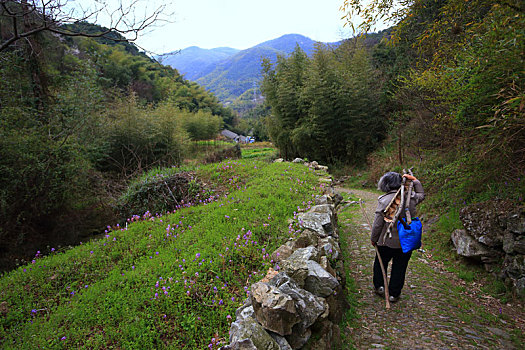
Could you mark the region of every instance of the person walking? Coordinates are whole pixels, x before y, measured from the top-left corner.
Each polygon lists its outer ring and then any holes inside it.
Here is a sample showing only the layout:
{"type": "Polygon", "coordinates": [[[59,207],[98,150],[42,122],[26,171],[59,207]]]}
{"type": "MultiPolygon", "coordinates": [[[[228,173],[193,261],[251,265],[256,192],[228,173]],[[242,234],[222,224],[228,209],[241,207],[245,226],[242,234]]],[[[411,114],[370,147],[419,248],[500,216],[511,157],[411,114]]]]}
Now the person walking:
{"type": "MultiPolygon", "coordinates": [[[[416,205],[420,203],[425,197],[422,185],[414,176],[407,174],[402,175],[396,172],[388,172],[381,177],[378,183],[378,189],[386,193],[379,197],[371,232],[371,241],[372,245],[377,247],[384,266],[388,268],[388,264],[392,259],[391,274],[388,289],[390,302],[397,302],[404,285],[406,271],[412,252],[403,253],[399,239],[396,222],[392,226],[390,232],[388,229],[390,223],[386,221],[384,211],[392,201],[398,190],[403,183],[403,176],[408,180],[413,182],[413,191],[411,192],[408,209],[412,217],[416,217],[416,205]]],[[[383,296],[385,291],[384,281],[378,257],[376,253],[373,269],[373,282],[376,293],[383,296]]],[[[404,209],[398,217],[399,219],[406,218],[404,209]]]]}

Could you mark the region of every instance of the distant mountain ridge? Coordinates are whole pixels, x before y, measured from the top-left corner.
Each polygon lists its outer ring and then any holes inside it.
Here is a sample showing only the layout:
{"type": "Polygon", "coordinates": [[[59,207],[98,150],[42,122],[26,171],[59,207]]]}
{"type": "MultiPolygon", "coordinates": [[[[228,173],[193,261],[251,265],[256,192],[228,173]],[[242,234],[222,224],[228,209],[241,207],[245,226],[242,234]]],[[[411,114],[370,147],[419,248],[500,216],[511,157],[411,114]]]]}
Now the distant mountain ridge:
{"type": "Polygon", "coordinates": [[[192,46],[182,50],[162,55],[158,57],[163,64],[175,68],[189,80],[195,80],[202,76],[201,71],[209,66],[217,63],[239,52],[241,50],[225,47],[210,49],[203,49],[196,46],[192,46]]]}
{"type": "Polygon", "coordinates": [[[245,50],[239,50],[231,48],[202,49],[194,46],[187,48],[173,54],[162,55],[162,63],[175,68],[189,80],[195,81],[213,93],[223,102],[231,102],[253,88],[261,80],[261,62],[263,58],[268,58],[274,62],[278,55],[289,55],[298,44],[306,54],[312,55],[316,41],[302,35],[296,34],[287,34],[275,39],[264,42],[245,50]]]}

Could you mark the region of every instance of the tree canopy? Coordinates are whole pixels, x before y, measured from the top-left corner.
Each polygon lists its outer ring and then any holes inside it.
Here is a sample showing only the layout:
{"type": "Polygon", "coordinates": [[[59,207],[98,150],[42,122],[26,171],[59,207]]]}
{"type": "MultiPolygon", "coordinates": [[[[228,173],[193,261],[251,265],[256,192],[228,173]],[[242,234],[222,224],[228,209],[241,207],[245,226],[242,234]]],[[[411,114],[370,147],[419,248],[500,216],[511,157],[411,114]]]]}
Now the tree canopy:
{"type": "Polygon", "coordinates": [[[269,120],[269,135],[281,151],[282,156],[288,159],[299,156],[322,161],[356,163],[365,159],[367,153],[371,151],[384,136],[382,117],[379,106],[375,104],[379,86],[377,70],[372,67],[369,54],[364,48],[348,42],[334,50],[321,44],[317,46],[311,59],[299,47],[288,57],[280,57],[274,65],[267,60],[264,65],[264,78],[261,87],[267,102],[273,109],[269,120]]]}

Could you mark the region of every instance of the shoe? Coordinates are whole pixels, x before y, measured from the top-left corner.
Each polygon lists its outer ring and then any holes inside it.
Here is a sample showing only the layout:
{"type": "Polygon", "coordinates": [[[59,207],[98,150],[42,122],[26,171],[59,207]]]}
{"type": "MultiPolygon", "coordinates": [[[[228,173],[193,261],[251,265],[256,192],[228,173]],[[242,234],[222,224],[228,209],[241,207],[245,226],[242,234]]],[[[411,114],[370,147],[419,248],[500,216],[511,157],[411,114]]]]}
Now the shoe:
{"type": "Polygon", "coordinates": [[[397,302],[399,299],[399,295],[398,297],[390,296],[389,297],[389,301],[393,303],[397,302]]]}
{"type": "Polygon", "coordinates": [[[380,287],[375,290],[376,294],[378,294],[380,296],[384,296],[385,291],[383,286],[380,287]]]}

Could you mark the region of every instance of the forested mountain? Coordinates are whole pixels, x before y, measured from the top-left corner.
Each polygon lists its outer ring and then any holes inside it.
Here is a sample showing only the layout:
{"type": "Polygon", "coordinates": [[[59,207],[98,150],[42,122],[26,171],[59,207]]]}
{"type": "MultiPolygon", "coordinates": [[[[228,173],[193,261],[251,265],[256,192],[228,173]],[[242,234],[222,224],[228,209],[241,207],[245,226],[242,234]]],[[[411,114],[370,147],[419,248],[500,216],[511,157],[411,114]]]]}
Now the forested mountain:
{"type": "Polygon", "coordinates": [[[255,46],[254,48],[270,48],[279,51],[283,53],[288,54],[292,53],[294,49],[298,46],[309,55],[313,52],[314,48],[315,41],[305,36],[298,34],[287,34],[278,38],[264,42],[255,46]]]}
{"type": "Polygon", "coordinates": [[[225,47],[210,49],[203,49],[195,46],[191,46],[180,51],[165,54],[157,57],[157,58],[162,64],[170,66],[176,69],[187,79],[194,81],[203,76],[203,72],[208,67],[226,59],[238,53],[241,50],[225,47]]]}
{"type": "Polygon", "coordinates": [[[206,66],[201,65],[205,62],[214,60],[228,51],[224,49],[203,50],[194,47],[183,50],[178,54],[171,56],[165,56],[163,63],[178,69],[183,75],[186,71],[186,78],[195,81],[213,93],[223,102],[233,102],[244,93],[257,86],[261,78],[261,63],[263,58],[269,58],[273,63],[279,55],[288,55],[298,46],[309,55],[313,52],[315,41],[299,34],[288,34],[276,39],[265,42],[248,49],[236,52],[219,61],[212,62],[206,66]]]}

